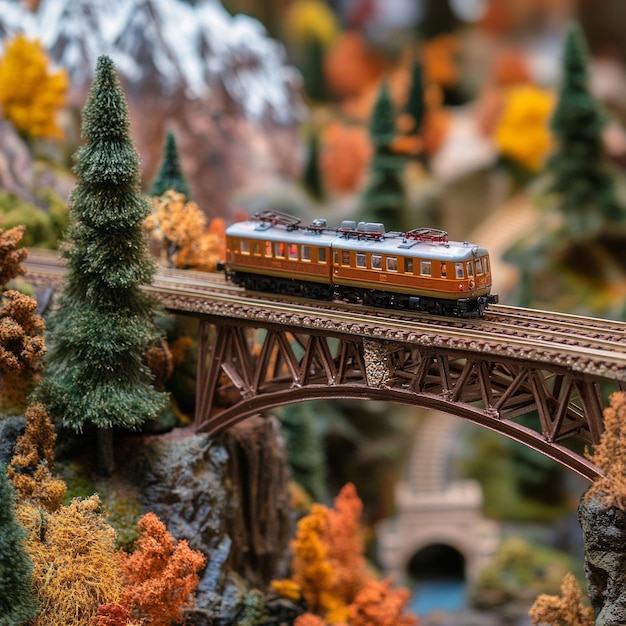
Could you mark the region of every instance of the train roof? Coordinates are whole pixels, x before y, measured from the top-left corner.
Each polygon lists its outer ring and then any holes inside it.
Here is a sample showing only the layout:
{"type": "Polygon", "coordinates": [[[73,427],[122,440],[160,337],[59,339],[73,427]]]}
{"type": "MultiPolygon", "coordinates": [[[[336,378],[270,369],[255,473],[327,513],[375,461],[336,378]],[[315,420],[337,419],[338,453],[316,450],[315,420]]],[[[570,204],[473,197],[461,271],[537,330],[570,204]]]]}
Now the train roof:
{"type": "Polygon", "coordinates": [[[303,227],[296,224],[291,226],[259,220],[250,220],[233,224],[227,228],[226,235],[252,238],[266,241],[289,242],[331,247],[340,250],[345,249],[384,254],[394,254],[402,256],[443,260],[468,260],[478,256],[484,256],[488,254],[487,248],[468,242],[449,241],[445,232],[432,229],[417,229],[406,233],[392,232],[386,233],[380,224],[366,224],[372,231],[359,230],[350,228],[331,229],[324,226],[303,227]]]}

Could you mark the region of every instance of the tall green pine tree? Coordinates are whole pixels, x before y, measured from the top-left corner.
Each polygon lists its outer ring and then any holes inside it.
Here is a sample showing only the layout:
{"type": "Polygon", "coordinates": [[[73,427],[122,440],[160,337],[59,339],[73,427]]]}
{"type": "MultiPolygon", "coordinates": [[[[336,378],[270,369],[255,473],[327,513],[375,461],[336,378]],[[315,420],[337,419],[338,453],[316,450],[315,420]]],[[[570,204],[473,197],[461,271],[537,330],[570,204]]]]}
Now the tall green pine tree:
{"type": "Polygon", "coordinates": [[[161,196],[170,189],[183,194],[188,198],[190,197],[188,184],[181,167],[179,154],[176,143],[174,132],[168,131],[164,145],[162,159],[158,173],[151,185],[149,192],[149,196],[161,196]]]}
{"type": "Polygon", "coordinates": [[[588,88],[587,52],[583,34],[575,23],[568,32],[565,43],[563,62],[563,76],[557,106],[551,121],[551,127],[557,143],[557,149],[547,162],[547,170],[553,174],[553,181],[549,190],[558,195],[558,207],[565,217],[571,235],[578,237],[596,232],[607,222],[618,222],[626,219],[626,213],[617,201],[612,178],[606,168],[601,133],[605,120],[588,88]]]}
{"type": "Polygon", "coordinates": [[[401,178],[401,173],[405,163],[405,158],[394,153],[391,146],[396,134],[396,115],[386,81],[380,91],[373,112],[370,124],[370,136],[374,149],[374,154],[371,161],[368,184],[362,196],[359,217],[368,221],[382,222],[388,231],[396,231],[405,229],[405,207],[406,201],[404,188],[401,178]]]}
{"type": "Polygon", "coordinates": [[[146,420],[155,417],[164,405],[166,395],[153,389],[151,372],[144,361],[144,352],[159,333],[154,321],[158,307],[156,301],[140,288],[151,283],[155,267],[149,256],[142,224],[149,212],[149,203],[140,190],[139,158],[129,134],[130,124],[125,100],[111,58],[103,56],[98,59],[95,79],[83,112],[82,133],[87,142],[76,152],[74,169],[79,181],[69,200],[70,227],[62,253],[67,260],[68,272],[57,304],[48,321],[49,335],[46,373],[40,388],[40,396],[53,416],[80,431],[87,422],[106,430],[114,426],[137,428],[146,420]]]}
{"type": "Polygon", "coordinates": [[[21,626],[26,624],[37,615],[38,609],[32,592],[31,579],[32,565],[24,549],[23,543],[24,531],[17,523],[14,516],[14,491],[6,475],[4,466],[0,466],[0,626],[21,626]]]}

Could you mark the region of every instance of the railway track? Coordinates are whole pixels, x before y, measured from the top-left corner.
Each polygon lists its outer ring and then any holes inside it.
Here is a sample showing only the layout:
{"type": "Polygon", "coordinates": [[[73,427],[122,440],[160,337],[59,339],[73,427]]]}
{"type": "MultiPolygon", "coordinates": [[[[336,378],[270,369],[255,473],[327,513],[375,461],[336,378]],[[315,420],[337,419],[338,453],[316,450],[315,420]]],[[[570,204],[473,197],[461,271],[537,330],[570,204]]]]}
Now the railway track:
{"type": "MultiPolygon", "coordinates": [[[[486,353],[533,361],[557,363],[580,372],[626,382],[626,323],[580,316],[498,305],[491,306],[483,319],[462,319],[368,307],[340,302],[317,302],[295,297],[247,292],[225,281],[222,275],[160,268],[149,290],[159,296],[170,310],[198,314],[230,317],[250,323],[255,321],[323,330],[332,333],[349,334],[428,346],[447,345],[455,350],[486,353]]],[[[35,251],[24,264],[27,270],[27,279],[37,286],[57,284],[65,271],[56,254],[35,251]]]]}

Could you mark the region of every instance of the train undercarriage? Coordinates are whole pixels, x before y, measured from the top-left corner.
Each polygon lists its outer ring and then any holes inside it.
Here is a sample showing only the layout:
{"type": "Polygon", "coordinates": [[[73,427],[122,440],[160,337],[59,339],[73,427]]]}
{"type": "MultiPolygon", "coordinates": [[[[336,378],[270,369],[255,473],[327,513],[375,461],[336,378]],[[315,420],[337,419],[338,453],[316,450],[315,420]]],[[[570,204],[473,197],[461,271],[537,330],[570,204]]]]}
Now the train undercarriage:
{"type": "Polygon", "coordinates": [[[291,295],[319,300],[336,300],[389,309],[421,311],[433,314],[462,317],[483,317],[487,306],[498,302],[498,296],[489,294],[471,298],[447,299],[397,293],[386,291],[327,284],[258,274],[229,271],[227,275],[230,281],[248,290],[291,295]]]}

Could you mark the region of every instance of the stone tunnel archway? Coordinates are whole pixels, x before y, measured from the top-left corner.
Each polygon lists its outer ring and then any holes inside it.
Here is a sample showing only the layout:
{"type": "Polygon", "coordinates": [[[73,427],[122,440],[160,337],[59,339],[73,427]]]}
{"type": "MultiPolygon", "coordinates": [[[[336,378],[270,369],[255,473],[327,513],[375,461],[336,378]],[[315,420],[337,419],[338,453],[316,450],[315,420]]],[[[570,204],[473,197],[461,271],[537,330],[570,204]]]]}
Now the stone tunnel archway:
{"type": "Polygon", "coordinates": [[[418,582],[429,579],[466,581],[466,559],[464,554],[456,547],[447,543],[436,542],[424,546],[417,550],[409,560],[406,567],[408,579],[418,582]]]}

